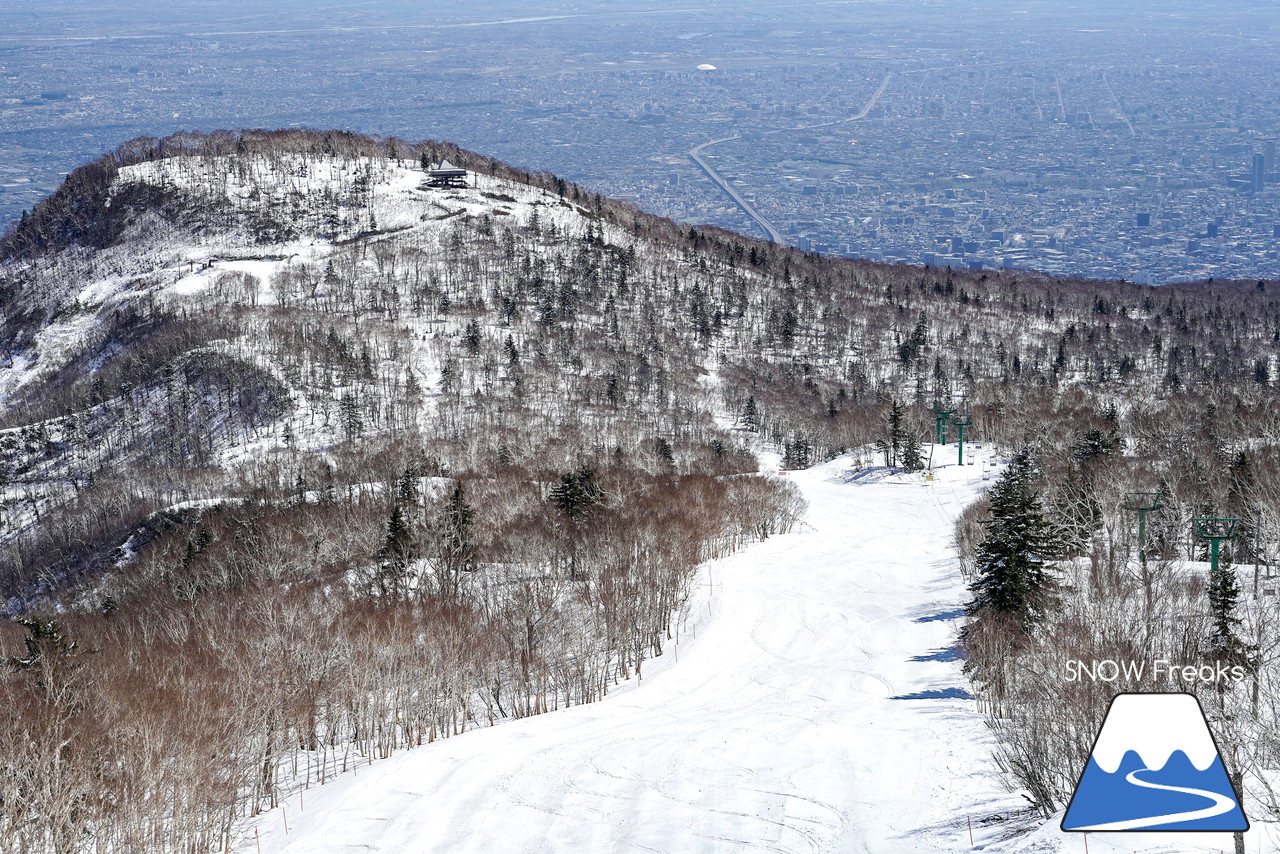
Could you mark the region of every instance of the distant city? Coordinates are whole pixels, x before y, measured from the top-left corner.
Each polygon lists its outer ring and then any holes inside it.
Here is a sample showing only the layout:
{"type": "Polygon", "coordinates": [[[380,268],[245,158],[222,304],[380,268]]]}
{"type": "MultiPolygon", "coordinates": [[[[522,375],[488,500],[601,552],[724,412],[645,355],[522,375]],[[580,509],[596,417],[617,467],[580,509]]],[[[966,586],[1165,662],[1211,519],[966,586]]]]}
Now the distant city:
{"type": "Polygon", "coordinates": [[[63,0],[6,14],[0,25],[0,226],[6,226],[55,187],[66,171],[137,135],[201,129],[302,125],[450,141],[522,166],[549,171],[683,222],[714,224],[826,254],[977,269],[1016,268],[1154,283],[1209,277],[1280,278],[1280,73],[1280,6],[1166,2],[1153,12],[1140,3],[954,2],[735,3],[694,8],[664,1],[622,12],[601,0],[564,6],[491,2],[473,8],[465,21],[385,1],[352,8],[333,2],[287,2],[271,13],[231,0],[214,12],[190,0],[170,4],[144,22],[63,0]]]}

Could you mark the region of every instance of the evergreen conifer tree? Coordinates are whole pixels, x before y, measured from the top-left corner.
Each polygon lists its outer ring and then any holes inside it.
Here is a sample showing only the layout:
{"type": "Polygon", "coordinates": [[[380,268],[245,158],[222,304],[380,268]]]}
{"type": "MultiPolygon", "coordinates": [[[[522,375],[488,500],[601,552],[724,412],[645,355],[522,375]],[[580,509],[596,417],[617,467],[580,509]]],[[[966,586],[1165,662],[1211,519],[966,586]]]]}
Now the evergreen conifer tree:
{"type": "Polygon", "coordinates": [[[520,354],[517,346],[514,341],[513,337],[509,333],[504,343],[504,351],[509,367],[514,369],[520,364],[520,354]]]}
{"type": "Polygon", "coordinates": [[[654,440],[654,451],[660,461],[665,468],[673,469],[675,465],[674,455],[674,451],[669,441],[662,437],[659,437],[654,440]]]}
{"type": "Polygon", "coordinates": [[[479,355],[482,340],[481,331],[478,323],[474,318],[466,325],[463,337],[463,342],[466,350],[469,355],[474,356],[479,355]]]}
{"type": "Polygon", "coordinates": [[[1240,656],[1245,649],[1236,632],[1240,619],[1235,615],[1240,595],[1240,589],[1236,573],[1228,561],[1222,561],[1217,570],[1211,572],[1207,592],[1213,624],[1209,642],[1210,649],[1218,655],[1233,658],[1240,656]]]}
{"type": "Polygon", "coordinates": [[[445,550],[456,569],[470,571],[473,563],[471,526],[474,513],[472,506],[466,501],[462,480],[455,480],[454,487],[443,513],[441,533],[445,550]]]}
{"type": "Polygon", "coordinates": [[[23,616],[15,621],[28,630],[28,635],[24,640],[26,656],[5,659],[6,663],[17,672],[28,674],[32,680],[32,687],[45,701],[71,707],[75,707],[74,675],[81,665],[78,643],[69,639],[58,621],[44,616],[23,616]]]}
{"type": "Polygon", "coordinates": [[[968,607],[969,616],[981,619],[990,612],[1010,618],[1026,630],[1041,618],[1053,592],[1054,583],[1047,566],[1052,547],[1052,536],[1033,483],[1035,471],[1028,451],[1022,450],[1015,454],[1008,468],[990,490],[989,497],[992,518],[987,523],[987,534],[976,550],[977,578],[970,588],[974,597],[968,607]]]}
{"type": "Polygon", "coordinates": [[[792,470],[806,469],[813,465],[813,446],[809,439],[802,434],[797,434],[792,438],[784,442],[784,454],[782,464],[785,469],[792,470]]]}
{"type": "Polygon", "coordinates": [[[901,462],[903,470],[907,472],[913,472],[921,470],[925,466],[922,450],[922,446],[917,432],[913,430],[907,430],[902,451],[901,462]]]}
{"type": "Polygon", "coordinates": [[[453,489],[438,516],[436,548],[433,562],[435,573],[436,592],[445,599],[457,599],[461,589],[463,573],[473,571],[475,567],[475,548],[472,528],[474,509],[466,499],[462,480],[455,480],[453,489]]]}
{"type": "Polygon", "coordinates": [[[348,439],[352,439],[363,430],[363,421],[360,406],[355,396],[351,394],[345,394],[339,401],[339,412],[342,425],[348,439]]]}
{"type": "Polygon", "coordinates": [[[420,475],[415,465],[409,465],[404,471],[397,483],[397,497],[400,502],[411,504],[417,503],[419,494],[418,484],[420,475]]]}
{"type": "Polygon", "coordinates": [[[380,595],[399,598],[408,592],[408,568],[417,557],[411,532],[400,505],[395,505],[389,518],[383,546],[378,556],[380,560],[376,580],[380,595]]]}
{"type": "Polygon", "coordinates": [[[577,471],[563,475],[560,482],[550,491],[550,499],[570,520],[577,522],[585,520],[590,514],[592,508],[603,501],[603,491],[596,479],[594,469],[588,466],[584,466],[577,471]]]}
{"type": "Polygon", "coordinates": [[[405,382],[405,399],[409,401],[417,401],[421,399],[422,395],[422,391],[421,386],[415,374],[412,370],[407,370],[405,382]]]}
{"type": "Polygon", "coordinates": [[[1240,562],[1254,560],[1253,548],[1255,537],[1255,507],[1254,497],[1256,485],[1252,461],[1247,451],[1241,449],[1233,458],[1228,471],[1228,488],[1226,498],[1226,510],[1228,515],[1239,519],[1234,529],[1235,537],[1230,543],[1229,553],[1233,561],[1240,562]]]}
{"type": "Polygon", "coordinates": [[[903,423],[905,412],[905,406],[895,398],[891,401],[889,411],[887,415],[887,435],[878,443],[885,456],[885,465],[891,467],[898,465],[905,438],[903,423]]]}
{"type": "Polygon", "coordinates": [[[577,471],[563,475],[560,482],[550,491],[550,500],[569,520],[562,530],[564,548],[571,580],[578,578],[578,560],[579,542],[584,527],[594,514],[594,509],[604,501],[604,491],[598,482],[593,468],[585,465],[577,471]]]}
{"type": "Polygon", "coordinates": [[[393,509],[388,522],[387,531],[385,539],[384,553],[391,559],[402,564],[407,557],[410,549],[410,540],[409,529],[404,517],[401,507],[398,503],[393,509]]]}

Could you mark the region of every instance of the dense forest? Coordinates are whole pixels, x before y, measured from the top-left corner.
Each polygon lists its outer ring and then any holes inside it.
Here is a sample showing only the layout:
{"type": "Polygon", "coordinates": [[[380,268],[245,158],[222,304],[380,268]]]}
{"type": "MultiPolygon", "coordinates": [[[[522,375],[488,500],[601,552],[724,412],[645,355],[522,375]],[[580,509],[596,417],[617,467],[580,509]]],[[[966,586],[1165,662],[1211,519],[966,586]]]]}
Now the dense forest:
{"type": "Polygon", "coordinates": [[[1280,721],[1271,695],[1273,602],[1197,571],[1204,547],[1189,534],[1192,516],[1240,516],[1226,559],[1269,576],[1280,542],[1280,494],[1275,493],[1280,317],[1276,282],[1205,282],[1161,288],[1064,279],[1020,271],[958,271],[823,258],[715,229],[677,225],[549,175],[525,173],[453,146],[307,130],[140,138],[78,171],[0,240],[0,586],[8,616],[0,754],[0,850],[196,851],[226,846],[242,817],[271,806],[290,787],[316,785],[359,762],[497,720],[595,700],[675,637],[700,563],[796,524],[804,506],[785,479],[760,474],[757,450],[774,450],[793,469],[851,451],[857,465],[927,465],[935,404],[967,413],[969,437],[1021,451],[1018,513],[1037,505],[1047,520],[1032,548],[1047,567],[1014,615],[981,599],[984,545],[998,528],[987,503],[970,508],[956,532],[961,557],[976,581],[968,666],[998,733],[1010,778],[1045,812],[1062,806],[1115,684],[1068,688],[1052,678],[1066,658],[1116,657],[1124,644],[1178,658],[1234,654],[1253,679],[1227,692],[1205,687],[1233,766],[1264,799],[1280,721]],[[1161,491],[1140,562],[1124,492],[1161,491]],[[474,173],[468,188],[427,189],[422,171],[444,157],[474,173]]]}

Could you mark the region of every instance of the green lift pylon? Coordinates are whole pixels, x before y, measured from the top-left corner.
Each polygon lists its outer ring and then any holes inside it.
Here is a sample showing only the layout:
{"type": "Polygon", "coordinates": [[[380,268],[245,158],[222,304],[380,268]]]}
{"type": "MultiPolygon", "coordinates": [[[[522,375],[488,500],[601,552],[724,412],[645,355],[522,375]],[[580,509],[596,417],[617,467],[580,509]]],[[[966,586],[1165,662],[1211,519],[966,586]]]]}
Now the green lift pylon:
{"type": "Polygon", "coordinates": [[[1220,545],[1220,541],[1233,539],[1235,528],[1240,520],[1236,518],[1222,517],[1196,517],[1193,521],[1195,535],[1200,539],[1209,541],[1211,545],[1211,578],[1218,570],[1220,545]]]}
{"type": "Polygon", "coordinates": [[[947,444],[947,428],[948,420],[954,411],[953,409],[947,408],[941,402],[934,404],[933,411],[935,416],[936,436],[936,444],[941,445],[947,444]]]}
{"type": "Polygon", "coordinates": [[[964,444],[965,438],[964,433],[965,427],[972,424],[971,417],[966,414],[956,414],[952,419],[952,423],[956,424],[958,431],[958,465],[964,466],[964,444]]]}
{"type": "Polygon", "coordinates": [[[1146,562],[1146,513],[1161,510],[1162,492],[1131,492],[1125,494],[1124,503],[1124,509],[1138,513],[1138,524],[1139,560],[1145,566],[1146,562]]]}

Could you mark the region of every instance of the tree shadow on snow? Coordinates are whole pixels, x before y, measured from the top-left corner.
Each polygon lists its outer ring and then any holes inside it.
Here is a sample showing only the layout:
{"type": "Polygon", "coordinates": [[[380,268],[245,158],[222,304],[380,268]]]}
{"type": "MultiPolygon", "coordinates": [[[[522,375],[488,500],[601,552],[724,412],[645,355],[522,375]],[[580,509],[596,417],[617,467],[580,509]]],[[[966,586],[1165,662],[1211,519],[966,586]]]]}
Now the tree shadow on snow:
{"type": "Polygon", "coordinates": [[[842,471],[830,478],[828,482],[860,485],[878,483],[901,473],[901,469],[882,466],[871,466],[857,470],[849,469],[842,471]]]}
{"type": "MultiPolygon", "coordinates": [[[[958,619],[965,615],[965,608],[955,608],[928,615],[917,617],[912,621],[916,623],[926,623],[940,621],[949,621],[958,619]]],[[[951,561],[947,561],[948,565],[951,561]]]]}
{"type": "Polygon", "coordinates": [[[971,700],[975,697],[963,688],[954,687],[942,689],[921,691],[909,694],[895,696],[890,699],[896,700],[921,700],[944,699],[960,699],[971,700]]]}
{"type": "Polygon", "coordinates": [[[952,662],[966,660],[963,651],[957,644],[936,650],[928,654],[915,656],[909,659],[914,662],[952,662]]]}

